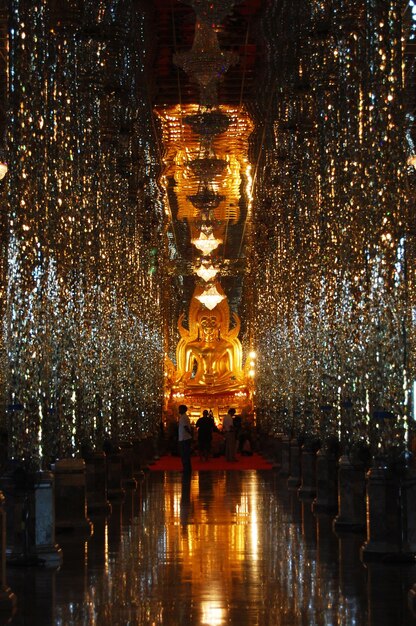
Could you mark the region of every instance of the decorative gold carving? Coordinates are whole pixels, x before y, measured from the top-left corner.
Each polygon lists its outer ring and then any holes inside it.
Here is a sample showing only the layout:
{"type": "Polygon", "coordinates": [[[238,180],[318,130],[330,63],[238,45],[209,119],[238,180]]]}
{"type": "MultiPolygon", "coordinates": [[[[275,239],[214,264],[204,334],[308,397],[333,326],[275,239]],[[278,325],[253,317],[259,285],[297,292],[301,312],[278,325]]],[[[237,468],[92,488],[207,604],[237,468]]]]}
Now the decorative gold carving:
{"type": "MultiPolygon", "coordinates": [[[[204,306],[196,298],[203,293],[204,287],[197,285],[191,300],[188,319],[189,329],[183,326],[184,314],[178,319],[178,327],[181,337],[177,347],[177,360],[176,379],[174,385],[174,391],[186,394],[191,393],[215,394],[244,389],[246,385],[244,373],[242,367],[242,348],[238,336],[240,328],[240,320],[237,314],[233,313],[234,326],[230,329],[230,315],[228,303],[226,298],[211,311],[204,306]]],[[[224,293],[219,283],[215,284],[220,295],[224,293]]]]}
{"type": "MultiPolygon", "coordinates": [[[[200,158],[200,137],[182,120],[190,115],[197,115],[198,105],[175,106],[161,108],[156,111],[162,126],[165,168],[161,180],[163,185],[167,187],[167,179],[173,176],[175,183],[175,192],[178,204],[178,220],[187,219],[191,222],[199,219],[200,213],[187,198],[198,193],[199,181],[192,171],[190,165],[193,160],[200,158]]],[[[254,126],[244,107],[236,107],[222,106],[220,111],[228,116],[229,122],[227,133],[213,138],[211,147],[216,156],[228,164],[221,176],[217,173],[210,182],[213,192],[225,197],[213,211],[215,221],[237,223],[240,217],[239,204],[242,184],[246,179],[248,172],[248,140],[254,126]]],[[[218,236],[222,235],[223,227],[218,229],[218,236]]]]}

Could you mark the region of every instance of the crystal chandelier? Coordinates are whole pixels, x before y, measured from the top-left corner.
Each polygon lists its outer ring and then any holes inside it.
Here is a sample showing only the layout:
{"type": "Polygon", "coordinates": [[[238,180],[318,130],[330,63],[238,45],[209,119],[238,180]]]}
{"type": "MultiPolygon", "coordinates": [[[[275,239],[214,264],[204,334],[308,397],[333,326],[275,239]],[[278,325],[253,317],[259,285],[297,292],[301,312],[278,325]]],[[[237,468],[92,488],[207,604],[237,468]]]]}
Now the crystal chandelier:
{"type": "Polygon", "coordinates": [[[198,18],[208,24],[217,25],[221,24],[225,17],[230,14],[235,4],[238,4],[243,0],[182,0],[183,3],[192,6],[198,18]]]}
{"type": "Polygon", "coordinates": [[[215,285],[211,285],[200,295],[196,297],[204,306],[210,310],[214,309],[220,302],[226,298],[226,296],[219,293],[215,285]]]}
{"type": "Polygon", "coordinates": [[[203,180],[212,180],[215,176],[219,176],[223,173],[227,163],[226,159],[221,159],[214,157],[201,157],[203,158],[194,159],[188,163],[194,175],[203,180]]]}
{"type": "Polygon", "coordinates": [[[176,53],[173,57],[174,64],[180,67],[202,87],[207,87],[212,81],[216,80],[227,71],[230,66],[234,65],[238,62],[239,58],[237,54],[233,52],[222,52],[219,45],[216,33],[213,29],[202,22],[197,20],[194,40],[191,50],[183,53],[176,53]]]}
{"type": "Polygon", "coordinates": [[[200,103],[207,107],[212,107],[218,105],[218,81],[213,80],[205,86],[200,86],[200,103]]]}
{"type": "Polygon", "coordinates": [[[207,186],[203,186],[197,193],[186,197],[193,205],[196,208],[203,211],[209,211],[218,207],[220,203],[224,200],[226,196],[218,194],[207,186]]]}
{"type": "Polygon", "coordinates": [[[210,281],[214,279],[218,272],[218,269],[216,269],[211,262],[209,266],[203,262],[202,261],[200,266],[195,272],[198,276],[206,282],[210,281]]]}
{"type": "Polygon", "coordinates": [[[222,243],[222,240],[215,237],[213,233],[211,233],[207,236],[204,232],[201,232],[199,238],[191,240],[191,243],[197,248],[206,256],[210,254],[214,250],[222,243]]]}

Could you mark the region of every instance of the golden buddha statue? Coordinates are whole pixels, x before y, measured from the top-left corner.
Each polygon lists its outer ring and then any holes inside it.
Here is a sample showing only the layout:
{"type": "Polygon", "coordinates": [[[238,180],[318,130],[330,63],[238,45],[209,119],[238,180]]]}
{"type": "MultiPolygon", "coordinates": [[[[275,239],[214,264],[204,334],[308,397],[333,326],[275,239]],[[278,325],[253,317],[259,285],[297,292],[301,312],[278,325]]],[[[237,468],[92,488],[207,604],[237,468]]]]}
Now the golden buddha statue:
{"type": "MultiPolygon", "coordinates": [[[[177,358],[176,379],[173,386],[176,390],[187,391],[194,393],[216,393],[240,389],[245,386],[244,375],[242,368],[242,350],[238,335],[240,328],[240,321],[238,315],[233,314],[235,325],[230,330],[230,318],[228,302],[226,298],[212,310],[208,310],[197,298],[203,291],[202,287],[197,286],[192,297],[189,313],[189,330],[183,326],[184,313],[178,319],[178,328],[181,336],[176,353],[177,358]]],[[[221,289],[218,283],[217,288],[220,293],[221,289]]]]}

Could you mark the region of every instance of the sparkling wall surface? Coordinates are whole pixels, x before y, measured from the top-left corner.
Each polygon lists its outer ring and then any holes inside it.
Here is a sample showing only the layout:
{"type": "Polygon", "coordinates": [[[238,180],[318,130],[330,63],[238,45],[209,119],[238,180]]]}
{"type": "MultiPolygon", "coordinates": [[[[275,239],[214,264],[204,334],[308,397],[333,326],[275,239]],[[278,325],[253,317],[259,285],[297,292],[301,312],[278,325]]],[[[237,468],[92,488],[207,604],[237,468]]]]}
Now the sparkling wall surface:
{"type": "Polygon", "coordinates": [[[268,8],[268,33],[277,32],[270,47],[270,82],[275,88],[269,122],[275,139],[257,179],[257,209],[255,213],[255,269],[256,301],[253,325],[259,356],[258,405],[269,426],[290,435],[319,436],[324,441],[330,436],[340,436],[347,450],[368,441],[375,455],[398,454],[405,449],[409,422],[411,382],[414,378],[414,248],[411,235],[413,168],[406,164],[412,149],[406,139],[406,89],[412,73],[406,73],[406,44],[410,17],[401,2],[343,1],[329,2],[303,2],[299,13],[288,3],[268,8]]]}
{"type": "Polygon", "coordinates": [[[8,204],[8,266],[1,394],[7,418],[12,456],[35,463],[73,454],[83,446],[99,446],[107,434],[117,440],[150,433],[159,422],[162,387],[163,326],[158,261],[161,257],[162,203],[156,182],[158,169],[149,107],[146,103],[146,52],[148,31],[143,12],[131,5],[97,2],[57,4],[16,0],[12,4],[10,39],[10,92],[8,204]]]}

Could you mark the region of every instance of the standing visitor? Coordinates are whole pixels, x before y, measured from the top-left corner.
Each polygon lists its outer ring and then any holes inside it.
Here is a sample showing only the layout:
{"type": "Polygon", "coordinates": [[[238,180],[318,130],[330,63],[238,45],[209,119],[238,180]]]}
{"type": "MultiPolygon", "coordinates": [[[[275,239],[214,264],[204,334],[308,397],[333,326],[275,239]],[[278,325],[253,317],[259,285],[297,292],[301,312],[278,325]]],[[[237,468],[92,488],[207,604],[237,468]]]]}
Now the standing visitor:
{"type": "Polygon", "coordinates": [[[235,435],[236,447],[236,452],[240,452],[240,438],[242,427],[242,419],[241,415],[235,415],[233,421],[235,435]]]}
{"type": "Polygon", "coordinates": [[[201,461],[208,461],[211,450],[212,439],[212,435],[214,428],[214,421],[209,416],[208,410],[203,410],[203,416],[198,419],[195,425],[198,430],[198,446],[199,454],[201,461]]]}
{"type": "Polygon", "coordinates": [[[179,405],[178,437],[180,453],[184,474],[190,475],[192,470],[191,463],[191,454],[192,432],[190,420],[187,414],[187,405],[179,405]]]}
{"type": "Polygon", "coordinates": [[[227,414],[224,418],[223,423],[223,430],[225,437],[225,454],[226,460],[232,462],[236,461],[235,452],[235,433],[233,419],[237,409],[230,408],[227,414]]]}

